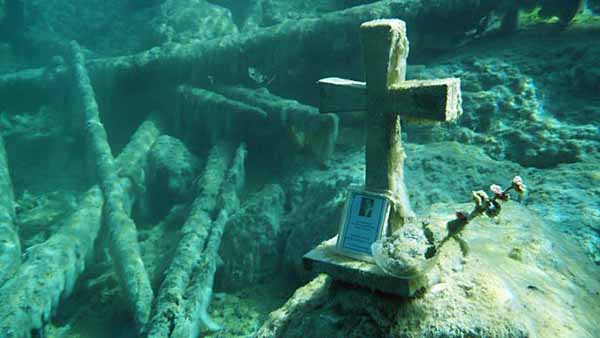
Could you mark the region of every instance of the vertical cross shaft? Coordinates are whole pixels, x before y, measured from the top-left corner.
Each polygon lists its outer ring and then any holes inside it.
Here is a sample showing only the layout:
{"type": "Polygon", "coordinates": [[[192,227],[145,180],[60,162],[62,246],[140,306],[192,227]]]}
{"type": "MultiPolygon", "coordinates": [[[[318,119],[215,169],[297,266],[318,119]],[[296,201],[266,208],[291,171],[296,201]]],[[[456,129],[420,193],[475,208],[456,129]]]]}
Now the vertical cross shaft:
{"type": "Polygon", "coordinates": [[[399,20],[375,20],[361,25],[361,31],[366,74],[367,92],[367,108],[366,181],[366,188],[370,190],[386,191],[390,193],[394,200],[390,222],[392,224],[402,224],[403,218],[410,218],[416,216],[410,205],[403,179],[403,164],[405,155],[401,140],[401,134],[400,115],[396,112],[390,111],[390,106],[385,104],[388,100],[390,87],[405,81],[406,73],[406,61],[409,50],[409,46],[404,22],[399,20]]]}
{"type": "Polygon", "coordinates": [[[405,218],[413,218],[415,214],[411,207],[403,178],[403,166],[405,155],[401,140],[400,117],[407,117],[425,122],[446,122],[456,119],[462,112],[461,103],[460,78],[447,78],[428,80],[406,80],[406,68],[409,45],[406,34],[406,27],[404,21],[391,19],[370,21],[361,25],[361,29],[366,75],[366,83],[336,78],[326,78],[319,81],[321,96],[320,109],[321,113],[359,112],[365,111],[367,139],[366,152],[366,190],[384,192],[391,195],[393,205],[389,219],[391,231],[403,224],[405,218]]]}

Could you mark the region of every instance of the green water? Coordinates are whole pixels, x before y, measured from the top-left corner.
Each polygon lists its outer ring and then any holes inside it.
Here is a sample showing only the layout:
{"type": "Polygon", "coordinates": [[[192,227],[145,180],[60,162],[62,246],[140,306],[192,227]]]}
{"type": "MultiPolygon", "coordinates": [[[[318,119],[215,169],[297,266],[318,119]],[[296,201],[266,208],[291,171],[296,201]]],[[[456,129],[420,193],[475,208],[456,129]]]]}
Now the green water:
{"type": "MultiPolygon", "coordinates": [[[[532,0],[465,1],[385,0],[88,0],[0,0],[0,337],[464,337],[595,337],[600,325],[600,1],[532,0]],[[504,204],[498,217],[480,216],[440,249],[426,286],[411,297],[396,296],[354,278],[318,278],[301,257],[339,232],[347,189],[388,190],[401,212],[392,208],[389,229],[401,226],[395,217],[410,210],[432,227],[472,211],[472,191],[483,190],[493,198],[490,185],[508,186],[517,174],[527,186],[527,194],[504,204]],[[406,35],[378,42],[359,25],[375,19],[400,19],[391,26],[406,28],[406,35]],[[368,82],[326,92],[316,81],[333,77],[368,82]],[[453,92],[433,80],[460,78],[460,91],[453,92]],[[386,89],[378,92],[374,74],[381,74],[386,89]],[[402,175],[380,176],[391,168],[403,169],[402,175]]],[[[397,243],[404,250],[418,242],[397,243]]]]}

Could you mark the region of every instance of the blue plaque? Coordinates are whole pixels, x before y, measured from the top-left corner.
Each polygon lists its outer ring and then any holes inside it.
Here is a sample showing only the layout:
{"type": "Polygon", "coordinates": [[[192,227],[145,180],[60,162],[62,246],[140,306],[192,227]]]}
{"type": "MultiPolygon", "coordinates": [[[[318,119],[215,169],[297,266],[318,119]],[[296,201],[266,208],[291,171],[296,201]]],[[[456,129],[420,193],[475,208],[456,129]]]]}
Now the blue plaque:
{"type": "Polygon", "coordinates": [[[371,192],[351,189],[348,193],[342,218],[336,246],[339,252],[345,255],[362,260],[372,262],[371,246],[375,241],[379,240],[386,231],[389,212],[391,203],[387,195],[371,192]]]}

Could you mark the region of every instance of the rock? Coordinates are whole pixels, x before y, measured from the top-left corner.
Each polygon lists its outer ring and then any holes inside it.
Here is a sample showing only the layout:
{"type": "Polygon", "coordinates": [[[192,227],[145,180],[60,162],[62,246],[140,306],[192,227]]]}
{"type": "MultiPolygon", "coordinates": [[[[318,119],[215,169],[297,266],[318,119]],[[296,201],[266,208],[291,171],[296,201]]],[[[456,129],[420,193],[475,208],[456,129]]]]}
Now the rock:
{"type": "MultiPolygon", "coordinates": [[[[44,105],[32,111],[25,110],[17,112],[5,111],[0,111],[0,129],[6,142],[7,154],[12,168],[11,173],[14,184],[18,187],[23,182],[42,186],[44,190],[48,189],[49,177],[75,177],[82,178],[86,175],[83,162],[79,159],[83,151],[81,146],[84,142],[77,142],[79,130],[74,130],[70,124],[68,114],[64,110],[58,109],[53,105],[44,105]]],[[[57,91],[57,96],[62,95],[57,91]]]]}
{"type": "Polygon", "coordinates": [[[237,290],[248,285],[259,283],[268,280],[280,270],[282,261],[283,242],[282,237],[284,233],[281,223],[282,215],[284,211],[285,195],[281,186],[277,184],[269,184],[249,198],[242,206],[240,211],[228,222],[219,253],[224,263],[219,270],[216,283],[224,290],[237,290]]]}
{"type": "Polygon", "coordinates": [[[168,211],[176,204],[187,202],[192,198],[195,176],[198,170],[199,165],[198,160],[179,139],[164,135],[158,138],[152,147],[148,155],[148,170],[146,180],[146,185],[148,190],[145,197],[147,205],[142,207],[142,212],[154,219],[160,219],[167,215],[168,211]]]}
{"type": "MultiPolygon", "coordinates": [[[[406,128],[410,141],[427,142],[445,139],[455,139],[465,143],[476,144],[484,148],[492,158],[500,160],[506,159],[528,167],[546,168],[555,166],[561,163],[572,163],[585,158],[591,153],[600,153],[600,132],[591,122],[600,119],[600,109],[589,107],[588,120],[575,120],[564,113],[558,115],[559,109],[563,108],[562,103],[558,101],[555,108],[546,97],[556,84],[543,82],[542,72],[547,72],[549,68],[560,70],[562,61],[549,61],[546,69],[525,69],[523,65],[494,57],[474,59],[466,58],[459,60],[455,57],[450,64],[434,66],[430,68],[418,67],[409,68],[409,77],[430,78],[446,76],[460,76],[463,84],[462,92],[464,112],[457,125],[452,127],[439,126],[433,127],[407,124],[406,128]]],[[[589,61],[585,61],[572,71],[582,76],[576,76],[577,80],[564,78],[564,81],[570,81],[582,88],[593,88],[598,79],[592,68],[588,70],[589,61]]],[[[563,107],[573,116],[580,113],[569,107],[563,107]]]]}
{"type": "Polygon", "coordinates": [[[251,9],[254,9],[257,5],[258,1],[254,0],[206,0],[209,2],[226,8],[230,10],[232,15],[233,20],[239,29],[243,28],[250,13],[251,9]]]}
{"type": "Polygon", "coordinates": [[[59,190],[50,192],[32,192],[24,190],[17,199],[17,222],[19,226],[19,233],[24,247],[29,247],[44,242],[55,232],[62,226],[61,220],[76,209],[77,204],[76,191],[59,190]]]}
{"type": "MultiPolygon", "coordinates": [[[[324,240],[328,240],[338,232],[343,204],[345,200],[347,189],[352,186],[360,186],[364,183],[365,157],[363,149],[341,153],[335,153],[331,161],[331,167],[326,171],[316,169],[310,170],[303,168],[297,171],[285,186],[290,199],[291,210],[285,217],[285,222],[291,231],[286,243],[285,260],[298,276],[308,277],[302,265],[301,257],[324,240]]],[[[407,159],[405,163],[405,175],[411,203],[418,213],[433,203],[468,200],[472,190],[487,188],[490,175],[508,182],[521,168],[517,165],[510,163],[502,164],[487,157],[483,151],[473,146],[466,146],[455,143],[438,143],[425,146],[421,145],[407,144],[407,159]],[[454,172],[462,172],[462,177],[457,179],[454,172]]]]}
{"type": "Polygon", "coordinates": [[[252,4],[248,7],[245,21],[242,28],[244,32],[251,31],[263,27],[273,26],[281,23],[286,20],[295,20],[307,17],[315,17],[321,14],[337,9],[335,5],[330,1],[316,0],[298,1],[276,0],[251,0],[252,4]]]}
{"type": "Polygon", "coordinates": [[[587,228],[596,232],[596,237],[600,229],[600,199],[594,197],[600,195],[600,171],[595,161],[569,164],[564,164],[550,170],[531,170],[527,175],[528,182],[535,189],[529,196],[527,202],[537,211],[544,214],[545,219],[559,224],[562,228],[574,231],[587,228]]]}
{"type": "MultiPolygon", "coordinates": [[[[598,237],[598,225],[600,221],[600,202],[596,197],[600,184],[600,174],[594,161],[560,165],[556,168],[542,169],[532,168],[526,169],[513,162],[493,160],[479,147],[450,142],[443,142],[424,145],[406,143],[405,179],[411,203],[418,215],[435,203],[460,203],[470,200],[471,191],[486,189],[493,183],[509,182],[516,175],[521,175],[531,190],[526,200],[527,205],[539,213],[545,215],[545,219],[561,229],[579,234],[581,248],[587,247],[586,236],[598,237]]],[[[300,169],[285,186],[290,198],[291,211],[285,215],[285,222],[291,231],[286,243],[285,260],[299,276],[308,277],[302,266],[301,256],[322,242],[337,234],[346,189],[353,185],[361,185],[364,181],[364,153],[361,149],[334,154],[328,171],[300,169]]],[[[590,251],[590,258],[595,254],[590,251]]]]}
{"type": "Polygon", "coordinates": [[[159,45],[165,43],[185,43],[197,40],[203,40],[216,38],[231,34],[237,34],[238,30],[232,19],[230,11],[222,7],[210,3],[204,0],[166,0],[158,9],[158,12],[151,20],[150,26],[154,33],[155,45],[159,45]]]}
{"type": "MultiPolygon", "coordinates": [[[[551,226],[525,207],[514,202],[507,202],[499,218],[478,217],[463,231],[463,237],[473,250],[464,258],[459,244],[451,239],[441,250],[435,270],[440,281],[414,299],[398,298],[334,282],[329,292],[331,296],[321,306],[304,311],[302,315],[287,322],[285,331],[268,337],[299,337],[316,336],[339,337],[387,336],[398,337],[450,337],[471,336],[504,337],[555,336],[587,336],[594,332],[597,322],[595,314],[600,307],[594,296],[600,289],[597,273],[571,239],[556,233],[551,226]],[[515,261],[509,254],[519,248],[521,261],[515,261]]],[[[433,222],[446,222],[454,218],[454,211],[471,208],[470,204],[435,204],[428,214],[433,222]]],[[[313,298],[309,292],[303,295],[304,303],[313,298]]],[[[317,289],[314,298],[318,300],[323,290],[317,289]]]]}

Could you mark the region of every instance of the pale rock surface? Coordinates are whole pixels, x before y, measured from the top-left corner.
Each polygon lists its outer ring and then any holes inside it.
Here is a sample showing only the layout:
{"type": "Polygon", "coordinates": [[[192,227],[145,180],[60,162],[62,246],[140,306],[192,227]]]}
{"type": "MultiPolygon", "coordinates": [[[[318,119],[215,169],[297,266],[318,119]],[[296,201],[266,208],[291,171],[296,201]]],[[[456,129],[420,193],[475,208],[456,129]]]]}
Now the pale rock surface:
{"type": "MultiPolygon", "coordinates": [[[[430,205],[437,203],[460,203],[469,201],[473,190],[487,190],[491,184],[506,184],[516,175],[521,175],[531,191],[524,203],[543,216],[548,223],[575,236],[580,244],[579,251],[587,253],[589,257],[599,257],[597,229],[599,202],[597,198],[600,177],[593,163],[564,164],[552,169],[526,169],[515,163],[494,160],[478,147],[451,142],[443,142],[424,145],[406,143],[407,155],[405,174],[410,200],[418,215],[427,210],[430,205]]],[[[346,190],[349,186],[364,184],[364,151],[358,150],[336,154],[332,161],[333,165],[328,171],[303,169],[285,185],[290,196],[291,212],[285,216],[285,223],[294,224],[286,245],[285,260],[298,275],[308,277],[302,266],[301,257],[321,242],[334,236],[338,230],[346,190]]]]}
{"type": "MultiPolygon", "coordinates": [[[[577,337],[592,336],[599,324],[597,314],[600,308],[597,298],[600,293],[599,273],[583,255],[575,242],[563,235],[559,234],[533,212],[515,202],[508,202],[497,220],[482,216],[469,224],[463,234],[472,249],[469,255],[464,257],[457,242],[449,241],[441,250],[436,267],[431,273],[439,280],[415,299],[403,299],[351,287],[345,284],[333,283],[329,297],[323,304],[289,320],[284,331],[261,337],[304,337],[308,336],[351,337],[377,336],[404,337],[484,336],[489,337],[570,336],[577,337]]],[[[433,225],[441,226],[454,219],[454,211],[471,208],[470,204],[434,204],[428,214],[433,225]]],[[[306,303],[314,297],[309,293],[303,295],[304,299],[294,301],[306,303]]],[[[324,291],[317,289],[314,298],[319,299],[324,291]]]]}
{"type": "Polygon", "coordinates": [[[154,45],[159,45],[163,43],[186,43],[198,40],[206,40],[220,37],[231,34],[237,34],[238,30],[234,23],[229,10],[202,0],[166,0],[159,6],[157,15],[152,19],[150,24],[155,38],[154,45]]]}
{"type": "Polygon", "coordinates": [[[590,99],[600,82],[600,74],[594,64],[599,55],[596,49],[579,45],[574,42],[567,43],[563,42],[540,62],[540,50],[546,50],[548,45],[556,41],[529,41],[533,37],[522,37],[526,42],[519,42],[520,47],[509,46],[510,50],[501,58],[487,51],[498,50],[503,45],[491,47],[484,44],[473,46],[470,51],[447,58],[439,58],[433,65],[409,67],[408,78],[436,78],[442,76],[456,76],[461,78],[464,113],[455,126],[426,126],[406,124],[409,141],[422,143],[452,139],[482,147],[493,159],[513,161],[527,167],[547,168],[597,157],[600,152],[600,106],[590,99]],[[578,60],[575,66],[571,67],[573,59],[578,60]]]}

